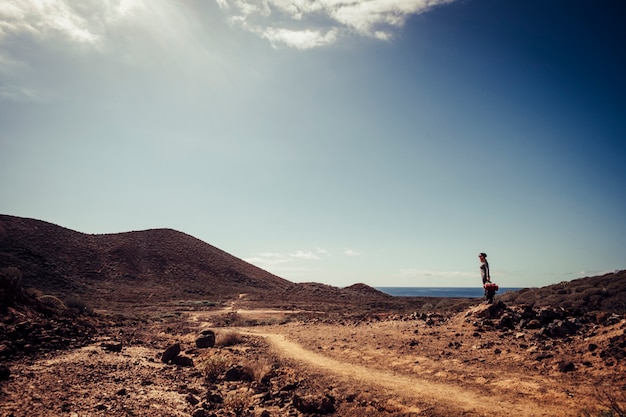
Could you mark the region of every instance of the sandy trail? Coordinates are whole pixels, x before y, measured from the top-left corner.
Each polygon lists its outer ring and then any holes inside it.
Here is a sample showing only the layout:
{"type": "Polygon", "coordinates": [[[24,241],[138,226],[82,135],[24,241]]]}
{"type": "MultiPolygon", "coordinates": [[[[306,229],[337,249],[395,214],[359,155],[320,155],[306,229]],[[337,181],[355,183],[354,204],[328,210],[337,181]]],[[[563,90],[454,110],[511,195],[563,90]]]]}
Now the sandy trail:
{"type": "Polygon", "coordinates": [[[265,338],[277,352],[280,356],[294,360],[323,372],[333,375],[347,382],[352,386],[361,386],[382,389],[393,395],[397,396],[398,400],[409,404],[413,403],[418,407],[406,407],[407,411],[420,413],[436,405],[458,411],[458,415],[474,415],[535,417],[561,415],[563,410],[561,407],[555,408],[520,398],[511,399],[482,395],[478,392],[465,389],[455,385],[442,383],[395,374],[359,365],[339,361],[323,354],[306,349],[294,342],[286,339],[284,335],[264,332],[258,329],[238,329],[244,333],[265,338]]]}

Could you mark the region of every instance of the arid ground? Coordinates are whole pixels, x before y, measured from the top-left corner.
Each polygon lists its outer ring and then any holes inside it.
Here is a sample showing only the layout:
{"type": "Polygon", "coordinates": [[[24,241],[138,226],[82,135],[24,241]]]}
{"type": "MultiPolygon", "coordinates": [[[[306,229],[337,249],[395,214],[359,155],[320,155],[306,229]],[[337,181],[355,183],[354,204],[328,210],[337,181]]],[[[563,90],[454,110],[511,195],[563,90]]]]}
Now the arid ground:
{"type": "Polygon", "coordinates": [[[133,316],[99,314],[109,322],[82,347],[33,355],[9,362],[10,378],[0,383],[0,410],[4,416],[145,416],[289,416],[312,415],[359,416],[567,416],[599,415],[623,404],[626,377],[624,358],[626,319],[614,315],[552,318],[553,328],[528,324],[559,313],[554,309],[539,311],[524,324],[524,311],[501,303],[489,306],[477,300],[475,305],[451,315],[423,311],[409,315],[383,314],[345,319],[311,311],[292,311],[239,307],[237,300],[226,308],[143,312],[133,316]],[[164,350],[175,343],[181,346],[179,357],[191,358],[192,362],[179,365],[161,361],[164,350]],[[208,348],[196,348],[196,341],[207,328],[215,332],[216,344],[208,348]]]}

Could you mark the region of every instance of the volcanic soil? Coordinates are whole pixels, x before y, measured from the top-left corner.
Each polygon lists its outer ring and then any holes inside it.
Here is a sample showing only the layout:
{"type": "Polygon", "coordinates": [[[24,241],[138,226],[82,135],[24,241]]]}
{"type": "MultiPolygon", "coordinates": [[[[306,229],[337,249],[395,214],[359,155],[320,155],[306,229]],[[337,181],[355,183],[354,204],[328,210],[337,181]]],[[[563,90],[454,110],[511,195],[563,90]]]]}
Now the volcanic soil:
{"type": "MultiPolygon", "coordinates": [[[[14,355],[4,362],[8,375],[0,384],[0,412],[4,416],[304,416],[309,415],[370,416],[594,416],[623,408],[626,383],[624,363],[626,321],[623,315],[603,313],[585,313],[559,308],[535,308],[510,305],[497,300],[493,306],[476,301],[459,312],[420,311],[412,313],[330,314],[308,310],[284,310],[248,305],[244,295],[221,308],[167,309],[112,314],[102,311],[91,317],[73,317],[72,322],[84,327],[80,334],[68,334],[70,342],[63,350],[34,349],[36,353],[14,355]],[[215,345],[207,348],[197,347],[198,339],[214,333],[215,345]],[[164,363],[163,353],[170,347],[180,347],[180,352],[164,363]]],[[[20,325],[35,333],[34,318],[21,309],[9,309],[3,331],[16,331],[20,325]]],[[[52,320],[62,333],[68,322],[52,320]]]]}

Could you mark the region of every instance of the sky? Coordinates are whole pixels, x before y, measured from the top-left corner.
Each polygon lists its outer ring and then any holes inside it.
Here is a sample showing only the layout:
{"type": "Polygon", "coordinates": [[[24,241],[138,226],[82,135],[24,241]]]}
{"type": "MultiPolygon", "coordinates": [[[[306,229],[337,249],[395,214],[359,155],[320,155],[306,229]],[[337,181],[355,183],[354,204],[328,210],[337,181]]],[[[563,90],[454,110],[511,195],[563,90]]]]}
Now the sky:
{"type": "Polygon", "coordinates": [[[98,234],[162,228],[179,230],[293,282],[316,282],[342,287],[361,282],[373,286],[469,287],[481,285],[478,252],[487,252],[493,280],[503,287],[534,287],[626,269],[626,33],[626,4],[621,0],[263,0],[0,0],[0,213],[46,221],[83,233],[98,234]]]}

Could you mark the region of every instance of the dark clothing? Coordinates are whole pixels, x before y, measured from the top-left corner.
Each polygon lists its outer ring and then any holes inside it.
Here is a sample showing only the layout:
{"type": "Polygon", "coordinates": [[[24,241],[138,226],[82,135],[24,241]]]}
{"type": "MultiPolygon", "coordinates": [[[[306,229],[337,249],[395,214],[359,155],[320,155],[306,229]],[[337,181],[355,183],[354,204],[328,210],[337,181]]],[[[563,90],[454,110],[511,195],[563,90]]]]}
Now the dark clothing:
{"type": "Polygon", "coordinates": [[[486,282],[490,281],[490,277],[489,266],[488,262],[485,260],[486,261],[482,262],[480,267],[481,271],[482,280],[483,286],[486,282]]]}

